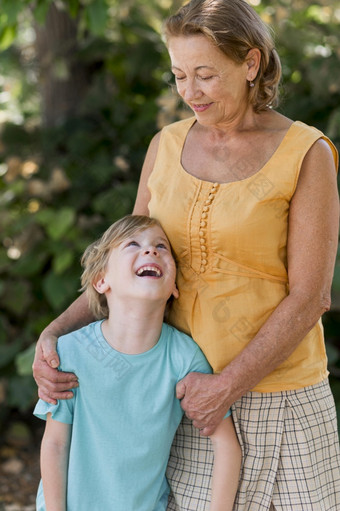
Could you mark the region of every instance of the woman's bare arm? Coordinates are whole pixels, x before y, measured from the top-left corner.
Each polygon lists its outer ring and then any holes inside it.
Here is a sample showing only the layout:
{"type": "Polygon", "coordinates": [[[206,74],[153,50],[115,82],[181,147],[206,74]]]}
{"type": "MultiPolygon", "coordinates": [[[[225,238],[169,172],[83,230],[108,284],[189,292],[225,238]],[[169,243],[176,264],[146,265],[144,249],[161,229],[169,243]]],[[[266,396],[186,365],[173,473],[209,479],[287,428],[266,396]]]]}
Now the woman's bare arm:
{"type": "Polygon", "coordinates": [[[160,132],[155,135],[150,143],[145,159],[141,173],[137,195],[133,212],[133,214],[144,215],[149,216],[148,204],[151,198],[150,190],[148,190],[147,183],[150,175],[153,169],[158,149],[160,136],[160,132]]]}
{"type": "Polygon", "coordinates": [[[287,359],[318,320],[321,315],[330,308],[330,292],[338,243],[339,209],[335,167],[331,150],[325,141],[321,140],[315,143],[306,156],[301,171],[296,191],[291,202],[289,221],[288,250],[288,274],[290,290],[288,295],[278,306],[254,338],[240,354],[218,375],[200,375],[196,373],[189,374],[177,386],[177,397],[182,398],[182,407],[195,426],[202,430],[202,435],[211,435],[232,403],[254,387],[267,375],[287,359]]]}

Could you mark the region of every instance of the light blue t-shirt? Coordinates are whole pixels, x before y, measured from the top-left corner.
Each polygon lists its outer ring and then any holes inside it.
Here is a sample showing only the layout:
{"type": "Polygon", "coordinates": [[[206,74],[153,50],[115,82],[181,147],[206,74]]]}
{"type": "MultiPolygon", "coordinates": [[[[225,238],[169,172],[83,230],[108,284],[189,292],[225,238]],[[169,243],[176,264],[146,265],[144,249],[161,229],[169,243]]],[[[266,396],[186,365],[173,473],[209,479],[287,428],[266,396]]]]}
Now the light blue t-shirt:
{"type": "MultiPolygon", "coordinates": [[[[161,336],[157,344],[147,352],[135,355],[127,355],[114,350],[106,341],[102,334],[101,320],[60,338],[58,342],[58,350],[61,361],[60,370],[76,372],[80,386],[74,390],[74,397],[70,400],[60,400],[55,406],[39,400],[33,413],[44,420],[50,411],[54,420],[73,425],[69,459],[67,493],[67,511],[166,511],[169,490],[165,474],[172,441],[183,414],[179,401],[175,395],[176,383],[190,372],[211,372],[210,366],[196,343],[189,337],[167,324],[163,324],[161,336]]],[[[43,489],[40,483],[37,499],[37,511],[45,511],[43,489]]]]}

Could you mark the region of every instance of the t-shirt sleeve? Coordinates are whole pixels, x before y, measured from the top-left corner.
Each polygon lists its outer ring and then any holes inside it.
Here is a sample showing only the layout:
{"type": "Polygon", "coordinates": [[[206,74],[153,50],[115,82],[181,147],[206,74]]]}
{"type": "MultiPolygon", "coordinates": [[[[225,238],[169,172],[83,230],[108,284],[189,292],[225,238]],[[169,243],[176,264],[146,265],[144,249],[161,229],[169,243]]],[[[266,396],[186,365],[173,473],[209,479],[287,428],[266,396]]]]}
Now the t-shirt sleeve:
{"type": "MultiPolygon", "coordinates": [[[[43,420],[47,420],[47,414],[51,413],[54,420],[67,424],[73,424],[73,413],[75,396],[73,398],[65,400],[58,400],[57,404],[53,405],[44,401],[40,399],[37,403],[33,412],[35,416],[43,420]]],[[[73,389],[73,393],[74,391],[77,389],[73,389]]]]}
{"type": "Polygon", "coordinates": [[[211,373],[213,372],[211,367],[203,353],[199,347],[197,346],[189,368],[187,372],[194,372],[211,373]]]}

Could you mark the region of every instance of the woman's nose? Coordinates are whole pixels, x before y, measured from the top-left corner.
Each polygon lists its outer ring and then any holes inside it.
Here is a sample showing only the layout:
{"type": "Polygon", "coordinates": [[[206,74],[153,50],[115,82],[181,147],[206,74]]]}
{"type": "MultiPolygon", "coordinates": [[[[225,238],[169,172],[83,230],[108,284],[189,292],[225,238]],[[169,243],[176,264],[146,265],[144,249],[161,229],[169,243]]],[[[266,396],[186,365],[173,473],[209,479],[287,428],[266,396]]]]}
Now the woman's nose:
{"type": "Polygon", "coordinates": [[[195,99],[198,99],[202,94],[195,80],[187,80],[185,84],[182,89],[178,91],[185,101],[191,101],[195,99]]]}

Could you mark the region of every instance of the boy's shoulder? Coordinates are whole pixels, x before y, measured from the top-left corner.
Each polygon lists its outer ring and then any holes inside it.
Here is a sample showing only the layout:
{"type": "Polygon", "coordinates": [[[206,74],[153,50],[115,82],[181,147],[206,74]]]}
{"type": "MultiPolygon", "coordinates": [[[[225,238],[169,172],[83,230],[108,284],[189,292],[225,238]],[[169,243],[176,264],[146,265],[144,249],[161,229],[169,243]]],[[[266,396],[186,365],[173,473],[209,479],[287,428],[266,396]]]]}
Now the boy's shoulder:
{"type": "Polygon", "coordinates": [[[205,356],[195,341],[188,335],[180,331],[174,327],[166,323],[163,323],[162,334],[167,342],[167,349],[172,361],[183,375],[184,375],[191,371],[211,372],[211,368],[205,356]]]}
{"type": "Polygon", "coordinates": [[[86,348],[88,345],[92,345],[94,341],[98,338],[98,333],[100,330],[101,321],[95,321],[79,329],[59,337],[57,344],[57,350],[59,355],[63,362],[70,358],[73,360],[77,360],[76,356],[83,357],[86,353],[86,348]]]}
{"type": "Polygon", "coordinates": [[[162,332],[162,336],[167,336],[168,340],[171,341],[175,340],[176,342],[186,346],[190,349],[196,350],[198,346],[194,340],[188,335],[167,323],[163,323],[162,332]]]}

